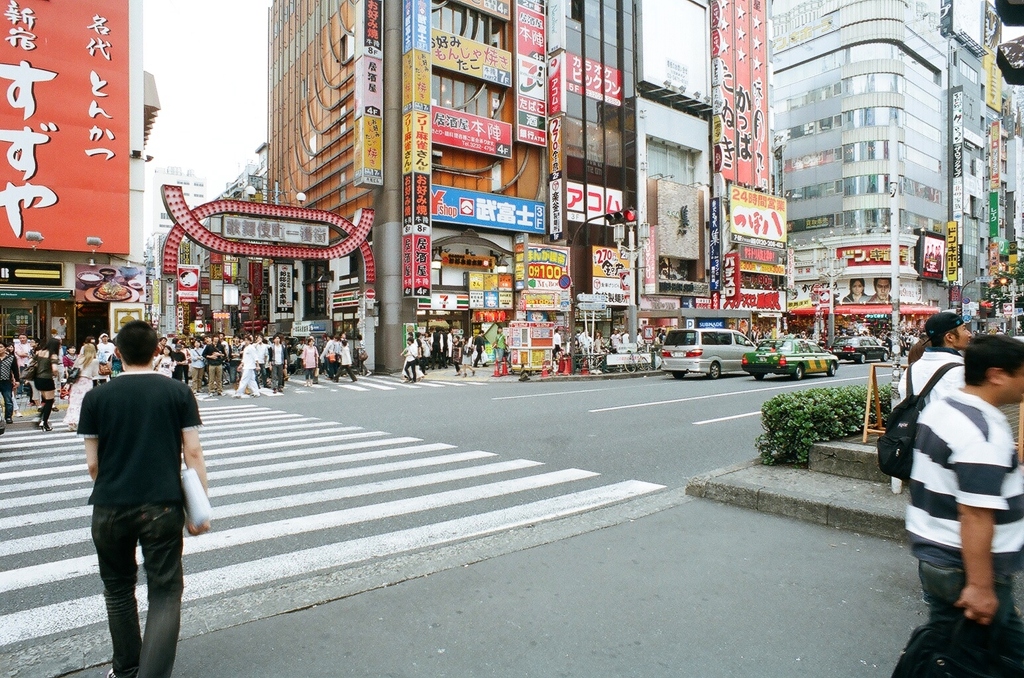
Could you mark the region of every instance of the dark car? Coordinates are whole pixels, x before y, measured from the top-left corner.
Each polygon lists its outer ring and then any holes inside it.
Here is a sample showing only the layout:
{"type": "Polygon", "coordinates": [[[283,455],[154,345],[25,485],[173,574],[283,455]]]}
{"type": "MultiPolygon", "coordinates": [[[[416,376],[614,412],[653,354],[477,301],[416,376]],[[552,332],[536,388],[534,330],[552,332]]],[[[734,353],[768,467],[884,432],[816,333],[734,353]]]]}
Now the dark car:
{"type": "Polygon", "coordinates": [[[835,340],[830,351],[841,360],[851,361],[859,364],[869,360],[887,361],[890,355],[889,348],[877,339],[872,337],[840,337],[835,340]]]}

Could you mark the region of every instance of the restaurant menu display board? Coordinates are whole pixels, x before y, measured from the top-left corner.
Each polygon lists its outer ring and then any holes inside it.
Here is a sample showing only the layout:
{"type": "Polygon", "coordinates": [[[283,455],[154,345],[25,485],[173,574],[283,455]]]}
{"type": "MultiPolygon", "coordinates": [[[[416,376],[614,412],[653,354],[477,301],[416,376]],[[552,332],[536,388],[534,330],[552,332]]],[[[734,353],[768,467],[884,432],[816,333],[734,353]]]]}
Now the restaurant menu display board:
{"type": "MultiPolygon", "coordinates": [[[[75,301],[80,302],[146,302],[146,276],[144,268],[135,266],[95,265],[75,264],[75,301]]],[[[196,274],[196,284],[198,290],[198,274],[196,274]]]]}

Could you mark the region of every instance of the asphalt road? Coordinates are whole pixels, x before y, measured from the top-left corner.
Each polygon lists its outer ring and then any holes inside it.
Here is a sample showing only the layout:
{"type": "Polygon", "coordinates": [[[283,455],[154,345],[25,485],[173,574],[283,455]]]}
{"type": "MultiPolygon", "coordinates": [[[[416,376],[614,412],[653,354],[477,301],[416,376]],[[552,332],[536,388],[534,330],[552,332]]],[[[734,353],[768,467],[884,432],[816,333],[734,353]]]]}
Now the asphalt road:
{"type": "MultiPolygon", "coordinates": [[[[630,522],[685,502],[682,488],[692,475],[753,458],[761,404],[772,395],[799,389],[864,382],[867,366],[843,366],[835,378],[813,376],[799,382],[778,378],[757,382],[746,376],[676,380],[666,376],[584,382],[452,381],[435,374],[415,389],[389,378],[362,379],[356,384],[322,382],[318,388],[290,387],[284,396],[239,400],[227,398],[204,399],[201,404],[207,424],[202,434],[210,468],[216,518],[214,532],[186,543],[185,636],[247,622],[498,556],[558,542],[606,526],[620,525],[628,542],[630,522]]],[[[16,675],[49,676],[103,660],[106,633],[94,557],[88,535],[88,487],[78,441],[71,435],[12,430],[0,440],[0,522],[7,536],[0,546],[0,658],[27,667],[16,675]]]]}

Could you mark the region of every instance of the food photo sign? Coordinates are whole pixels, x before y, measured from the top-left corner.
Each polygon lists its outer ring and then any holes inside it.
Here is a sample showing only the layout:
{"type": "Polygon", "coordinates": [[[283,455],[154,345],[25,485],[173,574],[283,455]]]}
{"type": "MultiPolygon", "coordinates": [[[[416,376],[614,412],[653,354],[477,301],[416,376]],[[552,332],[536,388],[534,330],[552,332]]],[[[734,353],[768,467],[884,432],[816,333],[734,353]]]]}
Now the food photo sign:
{"type": "Polygon", "coordinates": [[[146,276],[144,268],[132,265],[118,266],[110,264],[104,265],[93,265],[75,264],[75,302],[107,303],[112,302],[145,303],[146,301],[146,276]]]}

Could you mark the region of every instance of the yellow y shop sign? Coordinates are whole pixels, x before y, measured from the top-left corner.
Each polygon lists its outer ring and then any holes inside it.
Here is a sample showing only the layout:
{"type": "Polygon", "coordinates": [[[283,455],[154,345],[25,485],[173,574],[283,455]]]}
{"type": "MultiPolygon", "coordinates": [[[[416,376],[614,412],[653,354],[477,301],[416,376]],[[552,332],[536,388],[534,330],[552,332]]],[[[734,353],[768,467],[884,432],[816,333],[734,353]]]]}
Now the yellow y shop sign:
{"type": "Polygon", "coordinates": [[[509,52],[459,36],[434,29],[431,35],[431,44],[432,62],[434,66],[470,76],[505,87],[512,87],[512,56],[509,52]]]}

